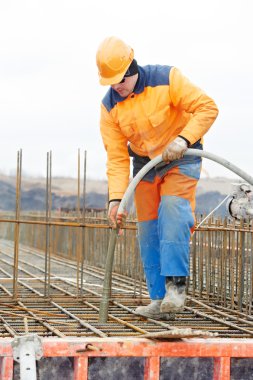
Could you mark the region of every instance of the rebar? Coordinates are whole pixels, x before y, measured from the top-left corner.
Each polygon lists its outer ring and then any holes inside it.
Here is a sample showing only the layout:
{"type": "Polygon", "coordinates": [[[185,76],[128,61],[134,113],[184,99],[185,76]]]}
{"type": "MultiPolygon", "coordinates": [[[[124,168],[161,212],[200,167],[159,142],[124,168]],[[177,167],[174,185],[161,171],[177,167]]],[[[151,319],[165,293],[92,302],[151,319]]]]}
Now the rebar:
{"type": "Polygon", "coordinates": [[[117,232],[113,229],[115,248],[115,267],[111,273],[106,270],[105,254],[109,241],[110,230],[104,212],[86,211],[86,151],[84,156],[83,201],[81,211],[81,201],[80,150],[78,154],[77,204],[75,212],[66,216],[56,214],[52,208],[52,160],[51,151],[47,155],[46,204],[46,214],[21,213],[21,198],[22,150],[17,155],[16,198],[15,218],[12,214],[2,213],[0,217],[0,247],[1,251],[0,264],[0,317],[1,321],[0,336],[13,336],[30,332],[35,332],[43,336],[135,336],[177,328],[189,327],[217,333],[222,337],[252,337],[253,328],[252,309],[253,279],[253,261],[252,257],[253,235],[252,225],[242,222],[238,224],[234,220],[209,218],[197,229],[191,240],[190,277],[188,287],[188,298],[186,308],[169,321],[157,321],[140,317],[134,313],[135,307],[149,302],[136,234],[136,219],[128,219],[123,236],[117,239],[117,232]],[[109,322],[101,317],[99,312],[104,309],[109,318],[109,322]],[[103,280],[105,276],[107,285],[103,288],[103,280]]]}
{"type": "MultiPolygon", "coordinates": [[[[15,264],[13,268],[13,297],[17,299],[18,293],[18,288],[17,284],[18,274],[18,270],[19,248],[19,241],[20,227],[19,223],[15,223],[14,238],[14,260],[15,264]]],[[[15,212],[16,220],[19,220],[20,216],[20,208],[21,190],[21,186],[22,164],[22,150],[20,149],[17,153],[17,161],[16,182],[16,210],[15,212]]]]}
{"type": "Polygon", "coordinates": [[[45,296],[49,297],[50,295],[50,280],[51,274],[50,276],[51,254],[51,242],[52,236],[51,232],[52,232],[50,221],[51,221],[52,196],[52,153],[51,151],[47,153],[47,164],[46,187],[46,222],[47,222],[46,226],[45,249],[45,285],[44,292],[45,296]]]}

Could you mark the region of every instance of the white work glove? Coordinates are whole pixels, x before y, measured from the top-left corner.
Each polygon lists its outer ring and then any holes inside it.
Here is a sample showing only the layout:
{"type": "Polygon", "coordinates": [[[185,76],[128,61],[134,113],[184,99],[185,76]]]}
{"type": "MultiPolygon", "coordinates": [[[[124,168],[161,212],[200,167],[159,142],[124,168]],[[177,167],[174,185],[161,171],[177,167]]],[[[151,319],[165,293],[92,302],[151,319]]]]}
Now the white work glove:
{"type": "Polygon", "coordinates": [[[125,212],[117,215],[118,210],[120,203],[120,201],[114,200],[116,201],[112,201],[109,203],[108,214],[108,220],[110,227],[114,228],[121,227],[121,228],[124,226],[127,214],[125,212]]]}
{"type": "Polygon", "coordinates": [[[164,162],[169,162],[178,159],[182,158],[184,154],[188,147],[187,143],[183,138],[179,137],[177,137],[165,148],[162,154],[162,158],[164,162]]]}

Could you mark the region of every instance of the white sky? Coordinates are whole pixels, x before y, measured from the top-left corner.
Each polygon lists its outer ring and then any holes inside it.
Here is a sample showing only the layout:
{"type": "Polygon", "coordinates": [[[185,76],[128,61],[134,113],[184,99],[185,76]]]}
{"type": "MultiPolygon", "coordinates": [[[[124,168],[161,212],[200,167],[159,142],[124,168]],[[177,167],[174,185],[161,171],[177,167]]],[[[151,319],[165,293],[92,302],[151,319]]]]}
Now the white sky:
{"type": "MultiPolygon", "coordinates": [[[[77,152],[87,150],[87,177],[104,179],[106,158],[99,131],[99,117],[100,101],[107,88],[99,86],[95,57],[98,45],[106,36],[115,35],[123,39],[134,48],[138,64],[165,64],[177,66],[193,82],[204,89],[216,102],[220,111],[219,117],[205,138],[205,149],[229,160],[252,175],[253,111],[253,61],[252,52],[253,20],[253,4],[251,0],[174,0],[116,1],[80,0],[0,0],[0,125],[1,131],[0,172],[7,174],[15,172],[17,150],[22,148],[24,174],[46,175],[46,153],[53,150],[53,176],[77,176],[77,152]]],[[[222,175],[231,177],[231,173],[206,159],[203,166],[210,176],[222,175]]]]}

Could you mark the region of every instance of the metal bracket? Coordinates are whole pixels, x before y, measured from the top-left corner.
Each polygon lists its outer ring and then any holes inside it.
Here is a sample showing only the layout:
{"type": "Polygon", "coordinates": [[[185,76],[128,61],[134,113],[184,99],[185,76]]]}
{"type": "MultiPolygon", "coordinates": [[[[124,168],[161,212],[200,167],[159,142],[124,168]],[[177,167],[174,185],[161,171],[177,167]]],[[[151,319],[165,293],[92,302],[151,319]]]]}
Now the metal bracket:
{"type": "Polygon", "coordinates": [[[43,356],[42,341],[40,337],[36,334],[27,334],[27,335],[15,337],[12,342],[13,354],[13,359],[20,363],[20,380],[37,380],[36,369],[36,360],[39,360],[43,356]]]}

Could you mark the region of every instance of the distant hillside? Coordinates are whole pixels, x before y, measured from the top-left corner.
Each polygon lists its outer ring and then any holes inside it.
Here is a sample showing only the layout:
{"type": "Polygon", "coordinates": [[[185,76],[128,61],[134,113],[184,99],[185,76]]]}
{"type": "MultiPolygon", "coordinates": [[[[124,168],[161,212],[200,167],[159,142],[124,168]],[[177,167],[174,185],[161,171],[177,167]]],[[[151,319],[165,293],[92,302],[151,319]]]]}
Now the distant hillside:
{"type": "MultiPolygon", "coordinates": [[[[35,187],[35,188],[26,191],[22,190],[21,195],[21,210],[29,211],[31,210],[38,211],[42,211],[46,209],[46,193],[45,189],[35,187]]],[[[0,210],[7,211],[14,211],[16,202],[15,188],[11,185],[4,183],[0,180],[0,210]]],[[[52,191],[52,209],[60,209],[58,208],[71,209],[77,207],[77,196],[73,195],[58,195],[52,191]]],[[[107,197],[106,194],[99,194],[94,192],[86,193],[85,204],[86,208],[96,208],[100,209],[105,208],[106,201],[107,197]]],[[[80,201],[80,208],[83,204],[82,198],[80,201]]]]}
{"type": "MultiPolygon", "coordinates": [[[[210,192],[202,193],[201,195],[197,195],[196,200],[196,214],[199,215],[207,215],[216,207],[221,203],[226,196],[226,195],[220,193],[216,191],[212,191],[210,192]]],[[[227,215],[226,204],[226,200],[218,209],[215,213],[214,215],[224,216],[227,215]]]]}
{"type": "MultiPolygon", "coordinates": [[[[207,214],[212,210],[224,199],[227,194],[232,192],[233,187],[232,184],[237,181],[223,178],[204,178],[199,181],[197,192],[196,212],[199,214],[207,214]]],[[[28,211],[28,210],[41,211],[45,210],[46,206],[46,182],[45,178],[22,178],[21,206],[21,210],[28,211]]],[[[75,208],[77,203],[77,180],[72,178],[52,178],[52,209],[67,208],[75,208]]],[[[86,191],[85,204],[87,208],[101,209],[105,207],[107,199],[107,181],[87,180],[86,187],[86,191]]],[[[16,198],[16,192],[15,190],[16,178],[0,175],[0,209],[4,211],[11,211],[15,210],[16,198]]],[[[225,215],[226,211],[224,204],[217,213],[220,215],[225,215]]],[[[83,183],[80,187],[81,195],[80,206],[82,207],[83,202],[82,197],[82,189],[83,183]]]]}
{"type": "MultiPolygon", "coordinates": [[[[52,177],[52,192],[58,195],[64,196],[75,195],[77,194],[78,186],[78,182],[76,178],[66,177],[52,177]]],[[[44,188],[45,190],[46,184],[46,177],[22,177],[22,189],[25,191],[35,188],[44,188]]],[[[92,192],[100,194],[104,194],[107,193],[107,180],[99,180],[89,179],[86,183],[86,192],[88,193],[92,192]]],[[[13,176],[7,176],[0,173],[0,181],[4,182],[15,187],[16,185],[16,178],[13,176]]],[[[83,184],[81,180],[81,192],[83,189],[83,184]]]]}

